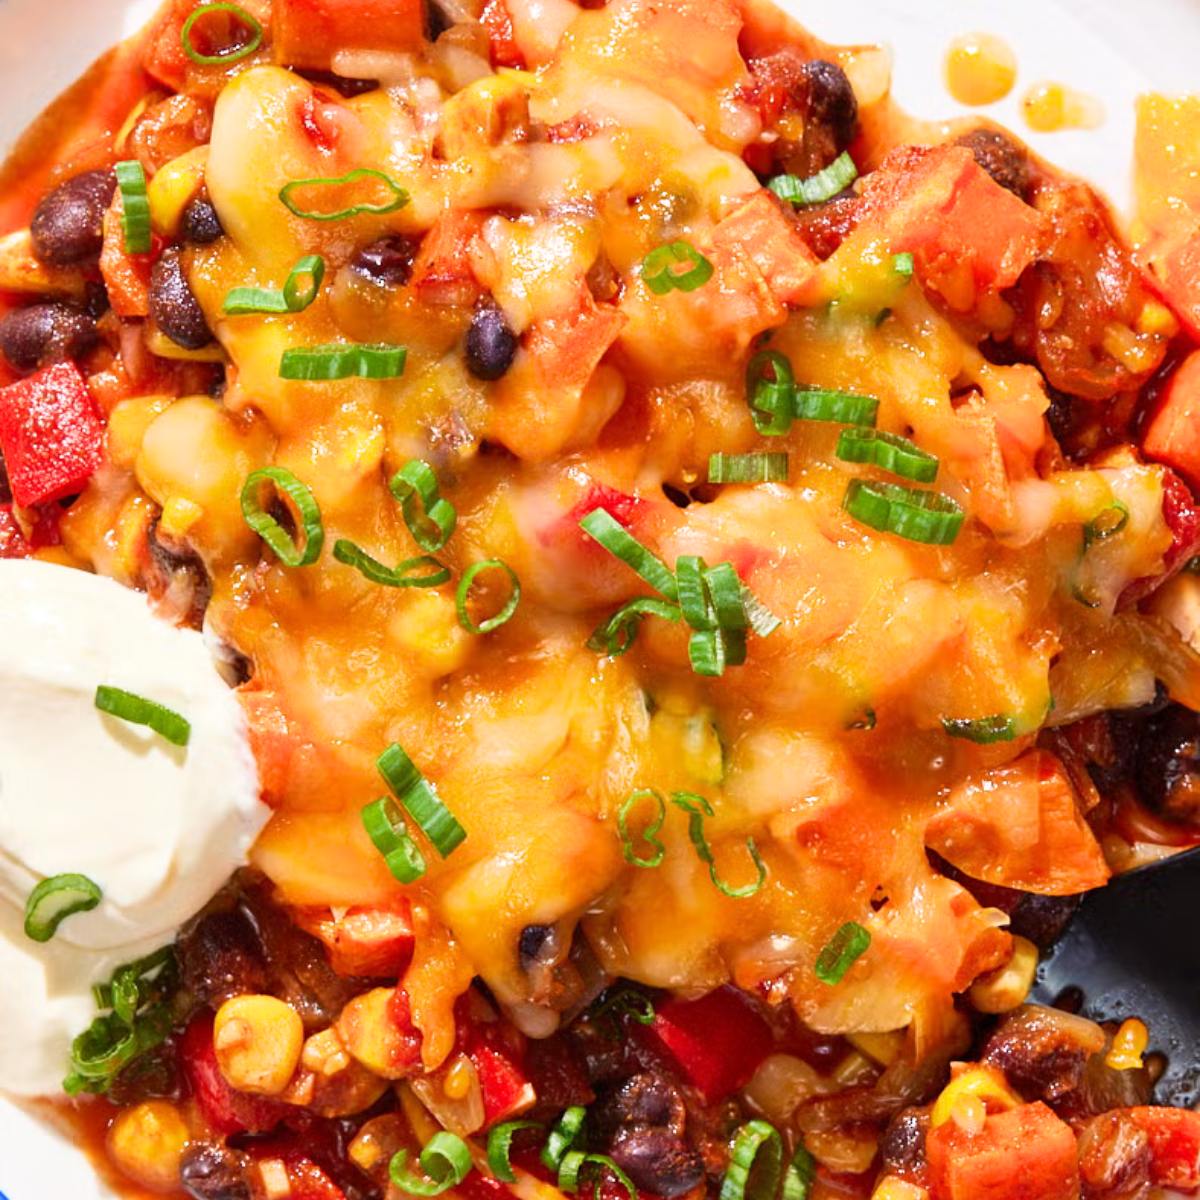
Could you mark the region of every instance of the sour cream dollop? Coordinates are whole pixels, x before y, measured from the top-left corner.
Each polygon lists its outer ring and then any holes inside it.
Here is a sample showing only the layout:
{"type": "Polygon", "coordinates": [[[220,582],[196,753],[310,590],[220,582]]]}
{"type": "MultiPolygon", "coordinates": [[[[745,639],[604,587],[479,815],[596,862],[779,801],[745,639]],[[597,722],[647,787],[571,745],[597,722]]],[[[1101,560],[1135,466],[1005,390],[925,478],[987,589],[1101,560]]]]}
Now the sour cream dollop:
{"type": "Polygon", "coordinates": [[[56,1093],[67,1070],[70,1041],[97,1015],[89,989],[121,965],[170,942],[179,926],[206,903],[244,859],[267,816],[240,706],[218,672],[201,634],[173,627],[152,614],[143,596],[106,579],[69,568],[28,560],[0,562],[0,1090],[29,1095],[56,1093]],[[62,873],[86,874],[104,893],[97,909],[65,918],[51,942],[38,945],[22,932],[26,898],[39,880],[62,873]],[[96,710],[93,697],[99,684],[112,685],[167,706],[191,722],[188,746],[175,746],[149,730],[96,710]]]}

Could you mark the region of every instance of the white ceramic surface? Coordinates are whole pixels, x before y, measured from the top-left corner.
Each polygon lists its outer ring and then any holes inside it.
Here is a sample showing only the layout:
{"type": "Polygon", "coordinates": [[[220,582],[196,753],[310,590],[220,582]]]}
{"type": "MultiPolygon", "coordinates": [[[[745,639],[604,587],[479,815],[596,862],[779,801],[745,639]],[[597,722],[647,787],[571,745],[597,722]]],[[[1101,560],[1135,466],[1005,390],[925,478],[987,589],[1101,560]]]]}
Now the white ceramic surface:
{"type": "MultiPolygon", "coordinates": [[[[1200,90],[1200,0],[926,0],[779,0],[815,32],[830,41],[890,44],[895,54],[895,91],[901,103],[913,113],[933,119],[970,112],[951,100],[942,83],[942,58],[951,37],[982,30],[1006,37],[1018,52],[1020,74],[1016,91],[1010,99],[982,111],[1021,132],[1043,155],[1099,183],[1121,209],[1128,203],[1134,98],[1143,90],[1200,90]],[[1017,99],[1028,84],[1047,79],[1069,84],[1102,99],[1108,116],[1096,131],[1032,135],[1021,128],[1017,99]]],[[[0,147],[7,147],[30,119],[124,31],[133,30],[156,5],[149,0],[0,0],[0,147]]],[[[98,1200],[108,1196],[78,1152],[0,1097],[0,1190],[11,1200],[98,1200]]]]}

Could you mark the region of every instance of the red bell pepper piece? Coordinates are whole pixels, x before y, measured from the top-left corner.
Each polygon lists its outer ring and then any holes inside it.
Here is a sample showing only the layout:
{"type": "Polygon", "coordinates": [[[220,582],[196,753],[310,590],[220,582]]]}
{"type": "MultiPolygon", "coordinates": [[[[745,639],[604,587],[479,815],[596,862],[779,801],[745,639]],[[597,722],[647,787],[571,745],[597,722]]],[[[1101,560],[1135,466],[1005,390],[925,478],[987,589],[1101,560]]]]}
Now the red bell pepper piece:
{"type": "Polygon", "coordinates": [[[273,1129],[291,1109],[286,1105],[238,1091],[230,1086],[220,1071],[213,1044],[213,1018],[211,1013],[203,1012],[192,1019],[180,1041],[180,1057],[184,1071],[201,1111],[215,1132],[226,1134],[242,1132],[262,1133],[273,1129]]]}
{"type": "Polygon", "coordinates": [[[511,1026],[504,1021],[480,1019],[482,1007],[469,994],[456,1008],[460,1047],[474,1066],[480,1085],[484,1109],[484,1126],[488,1127],[526,1111],[537,1101],[537,1095],[524,1067],[524,1038],[511,1026]]]}
{"type": "Polygon", "coordinates": [[[420,49],[425,34],[423,0],[275,0],[272,10],[272,45],[274,61],[288,66],[314,70],[330,70],[335,51],[362,49],[390,52],[406,52],[420,49]]]}
{"type": "Polygon", "coordinates": [[[516,41],[513,24],[504,0],[487,0],[479,19],[489,35],[491,64],[495,67],[504,67],[524,69],[526,65],[525,58],[516,41]]]}
{"type": "Polygon", "coordinates": [[[967,1134],[952,1120],[930,1131],[926,1143],[926,1154],[929,1166],[932,1200],[1078,1200],[1080,1188],[1075,1134],[1045,1104],[1038,1102],[988,1116],[982,1130],[976,1135],[967,1134]]]}
{"type": "Polygon", "coordinates": [[[75,364],[66,362],[50,366],[27,378],[0,389],[0,439],[14,500],[24,508],[59,499],[79,491],[102,462],[105,431],[83,376],[75,364]]]}
{"type": "Polygon", "coordinates": [[[482,288],[475,276],[471,261],[471,247],[481,233],[484,218],[481,213],[450,209],[439,217],[424,238],[414,263],[410,283],[415,294],[425,303],[441,307],[469,306],[482,294],[482,288]]]}
{"type": "Polygon", "coordinates": [[[695,1001],[671,999],[657,1006],[654,1022],[645,1029],[645,1036],[674,1059],[685,1079],[697,1088],[709,1104],[723,1099],[745,1085],[773,1046],[772,1030],[743,994],[726,985],[695,1001]]]}
{"type": "Polygon", "coordinates": [[[765,188],[750,200],[721,221],[713,232],[714,244],[724,247],[738,247],[748,255],[761,272],[768,287],[777,300],[785,304],[802,304],[816,275],[819,260],[781,209],[779,203],[765,188]]]}
{"type": "Polygon", "coordinates": [[[1151,1183],[1157,1187],[1177,1189],[1186,1193],[1200,1188],[1200,1111],[1161,1107],[1136,1107],[1128,1110],[1128,1114],[1149,1138],[1151,1157],[1151,1183]]]}

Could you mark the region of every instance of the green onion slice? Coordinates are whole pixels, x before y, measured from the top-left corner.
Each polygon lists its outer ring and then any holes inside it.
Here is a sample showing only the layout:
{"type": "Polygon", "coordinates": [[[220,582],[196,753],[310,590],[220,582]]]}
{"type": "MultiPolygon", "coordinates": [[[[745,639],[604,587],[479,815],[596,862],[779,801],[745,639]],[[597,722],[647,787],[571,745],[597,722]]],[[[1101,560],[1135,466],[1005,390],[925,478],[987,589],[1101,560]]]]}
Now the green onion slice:
{"type": "Polygon", "coordinates": [[[932,483],[936,479],[939,468],[939,458],[922,450],[908,438],[871,428],[853,427],[841,431],[836,449],[836,456],[844,461],[874,465],[887,472],[915,482],[932,483]]]}
{"type": "Polygon", "coordinates": [[[628,651],[635,641],[641,620],[647,616],[656,616],[675,622],[680,620],[681,614],[678,606],[669,602],[648,597],[640,597],[626,603],[606,622],[593,631],[587,642],[588,648],[611,657],[619,657],[628,651]]]}
{"type": "Polygon", "coordinates": [[[1130,509],[1122,502],[1117,499],[1084,526],[1084,548],[1085,552],[1095,544],[1121,533],[1128,525],[1130,518],[1130,509]]]}
{"type": "Polygon", "coordinates": [[[190,738],[191,724],[185,717],[156,702],[119,688],[101,684],[96,688],[94,703],[96,708],[127,722],[148,727],[174,745],[186,746],[190,738]]]}
{"type": "Polygon", "coordinates": [[[734,899],[749,898],[758,893],[766,880],[766,869],[753,838],[746,838],[746,847],[757,870],[757,879],[752,883],[736,888],[723,881],[719,876],[711,848],[704,833],[704,819],[714,815],[711,805],[705,797],[689,792],[672,792],[671,802],[689,815],[689,836],[697,855],[708,867],[712,883],[723,894],[734,899]]]}
{"type": "Polygon", "coordinates": [[[707,677],[719,677],[723,675],[727,667],[743,665],[747,657],[747,643],[745,633],[734,630],[715,629],[694,631],[689,640],[689,660],[694,673],[707,677]]]}
{"type": "Polygon", "coordinates": [[[769,637],[782,623],[781,619],[774,614],[748,587],[742,584],[742,592],[745,609],[750,628],[758,637],[769,637]]]}
{"type": "Polygon", "coordinates": [[[418,1161],[425,1178],[413,1174],[408,1164],[408,1150],[400,1150],[392,1158],[389,1165],[390,1182],[398,1189],[410,1195],[428,1197],[440,1195],[463,1182],[472,1169],[473,1164],[470,1149],[462,1138],[452,1133],[441,1131],[432,1136],[422,1149],[418,1161]]]}
{"type": "Polygon", "coordinates": [[[233,288],[226,296],[223,303],[223,312],[228,315],[298,313],[309,307],[318,295],[325,273],[325,261],[321,255],[307,255],[297,260],[281,290],[250,287],[233,288]]]}
{"type": "Polygon", "coordinates": [[[540,1122],[524,1120],[515,1120],[496,1125],[488,1132],[486,1153],[489,1168],[494,1178],[507,1183],[516,1183],[516,1176],[510,1160],[512,1141],[517,1133],[526,1130],[543,1128],[540,1122]]]}
{"type": "Polygon", "coordinates": [[[362,823],[373,844],[383,857],[390,872],[401,884],[411,884],[425,874],[426,864],[420,849],[410,835],[400,810],[391,797],[382,797],[365,806],[361,811],[362,823]]]}
{"type": "Polygon", "coordinates": [[[114,171],[122,200],[122,225],[124,251],[130,255],[148,254],[152,249],[151,220],[145,173],[141,163],[135,159],[115,163],[114,171]]]}
{"type": "Polygon", "coordinates": [[[279,191],[279,199],[292,214],[303,219],[328,222],[346,219],[363,214],[379,215],[397,211],[408,204],[410,197],[408,192],[383,172],[372,168],[360,168],[338,177],[317,177],[290,181],[279,191]],[[378,181],[390,194],[390,198],[381,203],[362,203],[331,211],[303,208],[294,199],[296,191],[307,188],[333,189],[333,196],[337,198],[338,190],[364,179],[378,181]]]}
{"type": "Polygon", "coordinates": [[[816,1178],[816,1161],[801,1141],[797,1146],[785,1174],[781,1200],[808,1200],[812,1185],[816,1178]]]}
{"type": "Polygon", "coordinates": [[[551,1128],[540,1155],[541,1161],[548,1170],[558,1172],[564,1158],[580,1138],[586,1117],[586,1108],[577,1105],[569,1107],[560,1115],[551,1128]]]}
{"type": "Polygon", "coordinates": [[[560,1190],[569,1193],[579,1192],[581,1174],[586,1170],[594,1171],[593,1194],[594,1200],[599,1200],[601,1193],[599,1174],[606,1171],[614,1175],[624,1189],[629,1200],[638,1200],[638,1190],[631,1180],[612,1158],[606,1155],[571,1150],[565,1154],[559,1167],[557,1183],[560,1190]]]}
{"type": "Polygon", "coordinates": [[[638,868],[658,868],[665,858],[665,846],[655,836],[661,829],[665,821],[666,805],[663,796],[654,789],[637,789],[630,794],[618,809],[617,818],[618,831],[621,838],[623,855],[627,863],[638,868]],[[629,830],[629,821],[632,811],[645,800],[652,800],[656,807],[656,814],[648,824],[636,835],[629,830]],[[635,851],[635,836],[652,848],[650,855],[639,856],[635,851]]]}
{"type": "Polygon", "coordinates": [[[238,61],[254,53],[262,43],[264,34],[262,25],[253,15],[238,5],[231,3],[207,3],[199,6],[192,12],[182,26],[181,39],[183,49],[188,58],[199,65],[224,65],[238,61]],[[245,40],[232,44],[213,54],[206,54],[197,50],[193,42],[193,31],[200,21],[207,23],[214,14],[227,14],[237,24],[243,26],[249,35],[245,40]]]}
{"type": "Polygon", "coordinates": [[[93,910],[100,904],[103,895],[99,886],[83,874],[67,873],[45,878],[33,888],[25,902],[24,931],[27,937],[38,943],[48,942],[55,934],[62,921],[70,915],[93,910]]]}
{"type": "Polygon", "coordinates": [[[775,1200],[783,1169],[783,1143],[779,1132],[766,1120],[756,1119],[743,1124],[737,1131],[734,1138],[730,1163],[720,1187],[719,1200],[775,1200]]]}
{"type": "Polygon", "coordinates": [[[662,245],[650,252],[643,260],[640,271],[643,280],[652,293],[663,296],[673,290],[691,292],[702,286],[710,280],[714,272],[713,264],[687,241],[679,240],[662,245]]]}
{"type": "Polygon", "coordinates": [[[708,482],[714,484],[740,484],[787,481],[790,456],[785,452],[761,452],[759,453],[737,454],[714,453],[710,457],[708,471],[708,482]]]}
{"type": "Polygon", "coordinates": [[[430,554],[438,553],[445,545],[455,530],[457,518],[456,509],[450,502],[442,498],[436,474],[431,466],[422,460],[414,459],[408,462],[392,478],[389,484],[390,492],[401,505],[405,523],[420,548],[430,554]]]}
{"type": "Polygon", "coordinates": [[[702,558],[695,556],[681,556],[676,563],[676,581],[680,608],[685,622],[694,630],[712,630],[718,628],[715,612],[709,597],[704,575],[706,564],[702,558]]]}
{"type": "Polygon", "coordinates": [[[893,261],[893,269],[896,274],[906,277],[911,277],[914,273],[915,266],[913,253],[909,252],[894,254],[893,261]]]}
{"type": "Polygon", "coordinates": [[[873,426],[877,418],[879,403],[878,398],[836,390],[808,388],[797,388],[793,397],[793,411],[796,419],[841,423],[854,425],[873,426]]]}
{"type": "Polygon", "coordinates": [[[656,1016],[655,1006],[649,997],[632,987],[623,987],[614,991],[594,1008],[591,1014],[593,1019],[628,1016],[638,1023],[647,1026],[654,1023],[656,1016]]]}
{"type": "Polygon", "coordinates": [[[814,205],[831,199],[851,185],[858,177],[857,167],[848,151],[843,153],[827,167],[813,176],[804,179],[788,174],[777,176],[770,181],[768,186],[773,193],[784,200],[798,206],[814,205]]]}
{"type": "Polygon", "coordinates": [[[580,521],[580,528],[612,554],[626,564],[657,592],[673,601],[677,599],[677,588],[674,576],[664,563],[634,537],[604,508],[596,508],[580,521]]]}
{"type": "Polygon", "coordinates": [[[453,814],[399,744],[395,742],[377,758],[377,768],[391,791],[430,840],[441,857],[445,858],[465,840],[466,832],[453,814]]]}
{"type": "Polygon", "coordinates": [[[355,543],[346,539],[339,539],[334,543],[333,556],[337,561],[355,568],[367,579],[382,586],[401,588],[427,588],[439,586],[449,581],[451,577],[451,571],[433,557],[424,555],[403,560],[394,567],[388,567],[370,555],[355,543]]]}
{"type": "Polygon", "coordinates": [[[942,723],[945,733],[951,737],[980,744],[991,744],[1015,740],[1017,736],[1017,721],[1012,715],[998,714],[981,718],[944,718],[942,723]]]}
{"type": "Polygon", "coordinates": [[[285,467],[271,466],[254,471],[247,477],[240,496],[241,509],[245,522],[271,549],[283,564],[290,567],[310,566],[318,560],[324,543],[324,530],[319,507],[310,489],[285,467]],[[304,534],[303,547],[297,545],[293,537],[261,504],[260,487],[269,482],[294,505],[304,534]]]}
{"type": "Polygon", "coordinates": [[[868,948],[871,942],[871,936],[868,930],[856,922],[851,921],[841,926],[819,954],[814,969],[818,979],[829,985],[835,985],[841,981],[854,963],[868,948]]]}
{"type": "Polygon", "coordinates": [[[751,357],[747,370],[747,393],[756,429],[764,436],[781,436],[789,433],[794,415],[795,378],[789,360],[778,351],[764,350],[751,357]]]}
{"type": "Polygon", "coordinates": [[[965,518],[964,510],[951,498],[939,492],[917,490],[903,486],[860,479],[851,481],[842,506],[855,519],[873,529],[894,534],[914,542],[933,545],[949,545],[955,541],[965,518]]]}
{"type": "Polygon", "coordinates": [[[356,377],[380,380],[400,377],[404,371],[407,353],[406,347],[389,344],[334,343],[309,347],[295,347],[284,350],[281,357],[278,373],[281,379],[321,382],[327,382],[356,377]]]}
{"type": "Polygon", "coordinates": [[[460,626],[469,633],[475,635],[485,635],[504,625],[515,615],[521,599],[521,586],[517,574],[501,559],[490,559],[471,564],[461,578],[456,591],[456,610],[460,626]],[[488,571],[500,571],[507,575],[510,586],[510,592],[504,604],[494,615],[476,623],[469,613],[468,603],[472,586],[479,575],[488,571]]]}

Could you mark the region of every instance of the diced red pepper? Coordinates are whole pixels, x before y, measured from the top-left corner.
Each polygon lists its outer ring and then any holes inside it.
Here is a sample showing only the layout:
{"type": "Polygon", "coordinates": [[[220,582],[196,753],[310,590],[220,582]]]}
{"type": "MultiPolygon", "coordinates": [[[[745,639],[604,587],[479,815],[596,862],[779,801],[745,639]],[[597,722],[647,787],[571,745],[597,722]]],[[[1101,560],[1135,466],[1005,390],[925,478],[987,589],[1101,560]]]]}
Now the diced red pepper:
{"type": "Polygon", "coordinates": [[[483,1102],[485,1128],[529,1110],[538,1099],[524,1066],[524,1038],[511,1026],[502,1020],[481,1020],[480,1007],[473,1003],[473,997],[468,995],[455,1007],[460,1047],[473,1064],[480,1084],[483,1102]]]}
{"type": "Polygon", "coordinates": [[[472,1171],[462,1183],[454,1187],[455,1194],[463,1200],[512,1200],[515,1194],[507,1185],[480,1171],[472,1171]]]}
{"type": "Polygon", "coordinates": [[[344,976],[370,978],[399,978],[413,955],[414,937],[409,906],[403,902],[396,908],[353,907],[336,919],[329,909],[302,909],[295,912],[296,924],[325,943],[331,965],[336,972],[344,976]]]}
{"type": "Polygon", "coordinates": [[[211,1013],[202,1012],[193,1019],[184,1032],[180,1045],[180,1057],[186,1076],[202,1113],[214,1130],[224,1134],[243,1132],[262,1133],[273,1129],[290,1110],[288,1106],[260,1097],[237,1091],[229,1085],[219,1069],[213,1044],[213,1018],[211,1013]]]}
{"type": "Polygon", "coordinates": [[[275,61],[288,66],[314,70],[330,70],[334,53],[341,50],[369,49],[384,52],[405,52],[419,50],[424,40],[424,10],[422,0],[275,0],[272,10],[272,48],[275,61]]]}
{"type": "Polygon", "coordinates": [[[416,295],[425,303],[446,307],[471,305],[482,293],[482,288],[475,276],[471,261],[471,246],[482,230],[483,216],[479,213],[460,210],[449,210],[440,216],[426,235],[414,263],[410,283],[416,295]]]}
{"type": "Polygon", "coordinates": [[[27,378],[0,389],[0,439],[14,500],[23,507],[31,507],[79,492],[102,461],[105,431],[82,373],[72,362],[54,364],[27,378]]]}
{"type": "Polygon", "coordinates": [[[1076,1140],[1073,1131],[1044,1104],[1039,1102],[988,1116],[981,1131],[973,1135],[965,1132],[952,1120],[930,1131],[926,1141],[932,1200],[1078,1200],[1080,1193],[1076,1140]]]}
{"type": "Polygon", "coordinates": [[[1129,1115],[1148,1137],[1151,1151],[1151,1183],[1157,1187],[1176,1189],[1187,1193],[1200,1188],[1200,1112],[1184,1109],[1160,1107],[1136,1107],[1128,1110],[1129,1115]]]}
{"type": "Polygon", "coordinates": [[[504,0],[486,0],[480,19],[489,37],[491,62],[494,67],[525,68],[527,62],[516,41],[513,24],[504,0]]]}
{"type": "Polygon", "coordinates": [[[745,1085],[774,1046],[771,1029],[746,996],[726,985],[695,1001],[671,999],[657,1006],[654,1022],[646,1028],[644,1036],[669,1053],[688,1082],[696,1086],[709,1104],[721,1100],[745,1085]]]}
{"type": "Polygon", "coordinates": [[[177,92],[184,91],[189,61],[182,44],[182,26],[197,4],[197,0],[174,0],[171,4],[165,6],[155,24],[149,29],[142,63],[147,73],[177,92]]]}
{"type": "Polygon", "coordinates": [[[765,188],[750,200],[721,221],[713,232],[714,244],[725,247],[737,246],[747,254],[761,272],[770,290],[782,304],[802,304],[816,275],[819,260],[781,209],[779,203],[765,188]]]}
{"type": "Polygon", "coordinates": [[[1147,456],[1170,465],[1196,487],[1200,487],[1200,350],[1189,355],[1176,370],[1163,391],[1159,405],[1143,436],[1143,448],[1147,456]]]}

